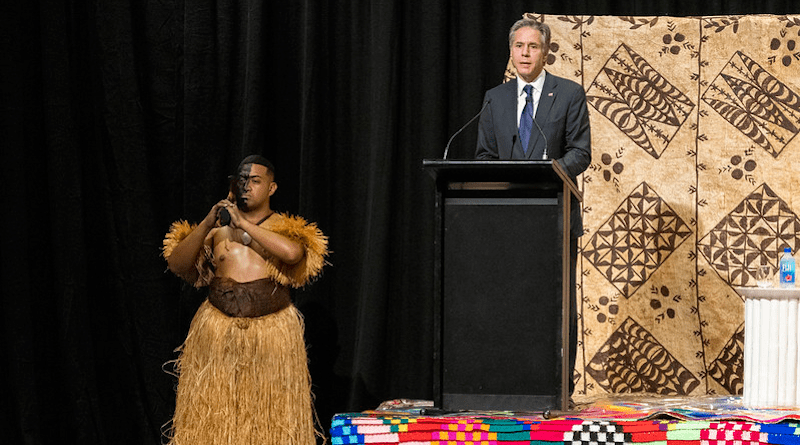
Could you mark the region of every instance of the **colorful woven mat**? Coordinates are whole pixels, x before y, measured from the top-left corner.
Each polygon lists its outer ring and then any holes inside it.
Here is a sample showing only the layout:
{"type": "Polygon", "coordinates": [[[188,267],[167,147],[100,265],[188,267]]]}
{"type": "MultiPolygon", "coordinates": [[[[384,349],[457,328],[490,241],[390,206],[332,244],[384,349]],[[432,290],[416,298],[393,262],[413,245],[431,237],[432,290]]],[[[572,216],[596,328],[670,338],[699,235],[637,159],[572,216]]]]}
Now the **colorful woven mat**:
{"type": "Polygon", "coordinates": [[[356,444],[457,445],[518,445],[523,444],[552,445],[556,443],[567,445],[755,445],[765,444],[786,445],[800,445],[800,411],[767,409],[744,409],[735,397],[719,398],[670,400],[660,398],[652,400],[603,400],[553,419],[546,419],[539,413],[460,412],[437,416],[379,410],[337,415],[332,420],[330,432],[333,445],[356,444]]]}
{"type": "Polygon", "coordinates": [[[560,420],[541,420],[513,417],[434,417],[399,415],[360,414],[339,414],[334,417],[330,432],[333,445],[360,444],[490,445],[545,444],[562,443],[566,445],[623,445],[628,444],[701,445],[800,444],[800,429],[796,423],[778,424],[767,424],[744,421],[714,422],[669,420],[610,421],[570,419],[560,420]]]}

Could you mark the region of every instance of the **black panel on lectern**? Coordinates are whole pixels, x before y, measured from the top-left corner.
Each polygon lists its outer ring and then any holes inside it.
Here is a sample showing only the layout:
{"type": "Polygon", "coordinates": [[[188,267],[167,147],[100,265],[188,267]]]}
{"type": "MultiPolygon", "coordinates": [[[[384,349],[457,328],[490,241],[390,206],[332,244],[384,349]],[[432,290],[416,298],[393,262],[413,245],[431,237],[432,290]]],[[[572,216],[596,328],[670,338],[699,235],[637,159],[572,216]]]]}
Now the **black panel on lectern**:
{"type": "Polygon", "coordinates": [[[436,181],[434,297],[434,403],[446,410],[513,410],[568,409],[568,383],[567,357],[561,354],[561,345],[569,340],[568,323],[562,316],[569,304],[569,286],[562,284],[569,262],[569,204],[572,195],[579,196],[576,188],[557,161],[441,160],[423,160],[423,166],[436,181]]]}
{"type": "Polygon", "coordinates": [[[443,363],[443,393],[447,409],[534,409],[553,404],[560,390],[560,339],[561,283],[560,244],[549,228],[556,227],[559,214],[558,200],[554,198],[514,198],[506,199],[476,198],[456,198],[445,201],[445,217],[444,253],[449,263],[445,271],[442,359],[443,363]],[[551,396],[543,401],[532,401],[524,395],[551,396]],[[492,398],[502,400],[505,406],[490,407],[492,398]],[[512,395],[519,400],[511,402],[501,395],[512,395]],[[480,404],[480,407],[463,406],[470,403],[480,404]],[[474,402],[470,395],[480,395],[474,402]]]}

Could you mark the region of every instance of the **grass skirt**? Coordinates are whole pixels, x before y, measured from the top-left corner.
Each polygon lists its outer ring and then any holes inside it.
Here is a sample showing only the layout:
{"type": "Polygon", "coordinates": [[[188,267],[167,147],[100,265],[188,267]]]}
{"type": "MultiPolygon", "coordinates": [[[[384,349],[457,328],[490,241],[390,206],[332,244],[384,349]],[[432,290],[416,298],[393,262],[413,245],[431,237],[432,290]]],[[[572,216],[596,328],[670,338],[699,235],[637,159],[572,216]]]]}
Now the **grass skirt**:
{"type": "Polygon", "coordinates": [[[181,354],[175,365],[175,370],[179,377],[175,413],[171,426],[166,434],[172,445],[259,444],[314,444],[316,435],[310,383],[304,339],[302,314],[292,305],[275,313],[256,318],[235,318],[226,316],[205,300],[193,320],[186,341],[180,349],[181,354]]]}

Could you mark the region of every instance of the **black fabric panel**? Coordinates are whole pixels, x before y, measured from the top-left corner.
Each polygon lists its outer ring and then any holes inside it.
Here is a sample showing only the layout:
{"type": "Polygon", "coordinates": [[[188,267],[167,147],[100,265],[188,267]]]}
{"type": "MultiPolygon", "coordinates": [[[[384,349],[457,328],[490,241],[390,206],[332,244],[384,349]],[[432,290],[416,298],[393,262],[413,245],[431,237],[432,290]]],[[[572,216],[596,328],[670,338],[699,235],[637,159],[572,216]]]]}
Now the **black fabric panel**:
{"type": "MultiPolygon", "coordinates": [[[[447,138],[479,110],[484,91],[500,82],[507,60],[507,31],[512,22],[536,5],[540,14],[689,15],[793,12],[789,1],[563,1],[537,5],[522,1],[349,1],[345,2],[226,0],[136,2],[40,1],[6,2],[0,8],[0,112],[4,230],[0,261],[4,288],[0,332],[0,379],[6,383],[0,411],[5,443],[44,444],[63,442],[157,444],[174,407],[174,378],[161,369],[181,343],[203,295],[168,274],[159,250],[164,232],[176,218],[199,221],[228,188],[226,178],[245,154],[261,153],[277,164],[279,185],[273,206],[315,220],[331,240],[331,263],[320,280],[294,295],[306,318],[310,363],[319,414],[326,428],[333,413],[373,408],[379,401],[398,397],[431,398],[433,183],[421,169],[421,159],[441,157],[447,138]]],[[[476,134],[474,123],[453,142],[450,158],[471,158],[476,134]]]]}

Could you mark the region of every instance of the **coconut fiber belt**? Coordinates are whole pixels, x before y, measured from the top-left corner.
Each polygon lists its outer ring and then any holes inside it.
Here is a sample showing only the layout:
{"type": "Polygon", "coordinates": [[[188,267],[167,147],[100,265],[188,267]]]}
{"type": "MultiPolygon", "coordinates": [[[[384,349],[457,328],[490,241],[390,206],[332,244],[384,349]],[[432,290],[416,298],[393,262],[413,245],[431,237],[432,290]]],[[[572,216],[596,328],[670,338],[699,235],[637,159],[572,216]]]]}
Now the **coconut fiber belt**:
{"type": "Polygon", "coordinates": [[[222,312],[231,317],[247,317],[252,318],[267,315],[282,310],[291,304],[289,289],[285,286],[276,283],[272,280],[266,278],[244,283],[240,283],[229,278],[215,277],[210,284],[209,302],[222,312]]]}

